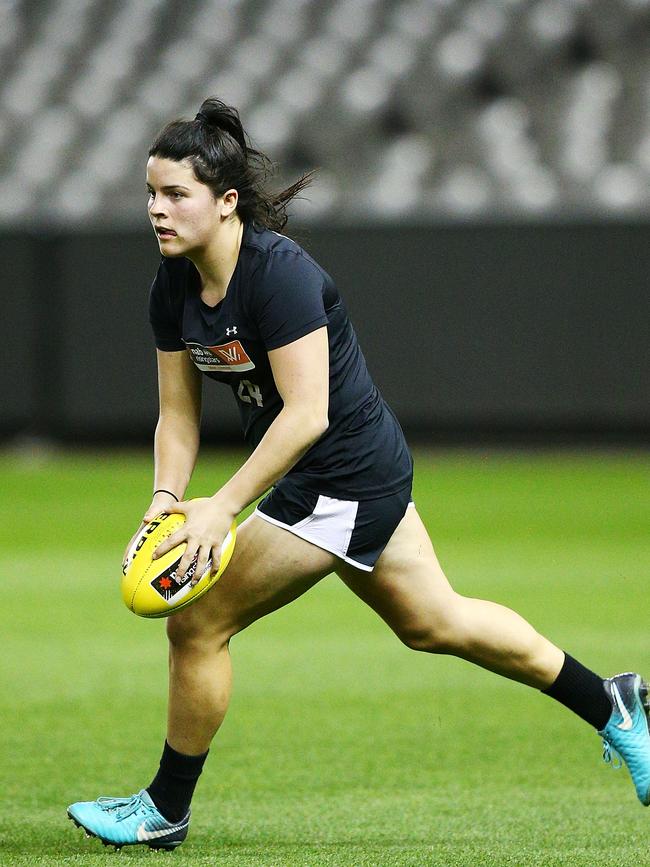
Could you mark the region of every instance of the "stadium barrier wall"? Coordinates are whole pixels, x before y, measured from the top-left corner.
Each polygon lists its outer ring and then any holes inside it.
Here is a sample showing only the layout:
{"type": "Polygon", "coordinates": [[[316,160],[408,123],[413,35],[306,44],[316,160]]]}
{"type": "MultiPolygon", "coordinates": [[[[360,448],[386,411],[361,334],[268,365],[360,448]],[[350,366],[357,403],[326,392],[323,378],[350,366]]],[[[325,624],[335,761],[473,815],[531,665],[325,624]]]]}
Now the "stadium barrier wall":
{"type": "MultiPolygon", "coordinates": [[[[295,236],[334,277],[351,314],[372,374],[407,431],[416,438],[479,438],[485,435],[531,434],[632,433],[646,439],[650,433],[650,299],[647,287],[650,255],[645,224],[570,224],[319,227],[297,230],[295,236]]],[[[3,411],[0,415],[0,434],[127,442],[149,438],[156,418],[155,356],[147,318],[147,294],[159,258],[155,240],[145,230],[101,233],[6,233],[0,236],[0,250],[8,279],[0,328],[4,361],[0,371],[3,411]]],[[[204,427],[212,442],[238,440],[238,415],[229,389],[210,384],[204,399],[204,427]]]]}

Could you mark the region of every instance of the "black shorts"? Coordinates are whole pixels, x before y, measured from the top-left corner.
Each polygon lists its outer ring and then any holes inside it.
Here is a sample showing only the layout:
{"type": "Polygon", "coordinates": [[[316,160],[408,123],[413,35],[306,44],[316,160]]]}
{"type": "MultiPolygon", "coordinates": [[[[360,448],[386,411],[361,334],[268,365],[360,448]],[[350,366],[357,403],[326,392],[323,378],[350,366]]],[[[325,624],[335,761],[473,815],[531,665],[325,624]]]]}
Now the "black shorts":
{"type": "Polygon", "coordinates": [[[371,571],[412,501],[410,484],[396,493],[374,499],[357,501],[332,498],[302,486],[285,477],[257,506],[256,511],[260,518],[281,527],[323,549],[329,551],[348,563],[364,571],[371,571]]]}

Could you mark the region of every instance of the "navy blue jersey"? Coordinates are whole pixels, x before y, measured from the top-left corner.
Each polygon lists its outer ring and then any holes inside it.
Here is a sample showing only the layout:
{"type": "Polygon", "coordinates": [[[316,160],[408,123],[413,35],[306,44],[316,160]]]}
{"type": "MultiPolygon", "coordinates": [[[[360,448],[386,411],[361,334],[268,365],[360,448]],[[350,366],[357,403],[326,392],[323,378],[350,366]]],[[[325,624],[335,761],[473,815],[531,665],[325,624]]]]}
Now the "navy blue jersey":
{"type": "Polygon", "coordinates": [[[211,308],[201,300],[199,274],[188,259],[163,258],[150,295],[150,319],[158,349],[165,351],[187,350],[198,369],[211,379],[228,384],[237,400],[246,442],[254,449],[283,406],[274,381],[267,352],[292,342],[325,325],[329,340],[329,428],[290,471],[290,477],[329,497],[362,499],[386,495],[410,483],[413,464],[400,427],[371,379],[344,304],[330,276],[293,241],[283,235],[248,224],[245,228],[238,260],[224,299],[211,308]]]}

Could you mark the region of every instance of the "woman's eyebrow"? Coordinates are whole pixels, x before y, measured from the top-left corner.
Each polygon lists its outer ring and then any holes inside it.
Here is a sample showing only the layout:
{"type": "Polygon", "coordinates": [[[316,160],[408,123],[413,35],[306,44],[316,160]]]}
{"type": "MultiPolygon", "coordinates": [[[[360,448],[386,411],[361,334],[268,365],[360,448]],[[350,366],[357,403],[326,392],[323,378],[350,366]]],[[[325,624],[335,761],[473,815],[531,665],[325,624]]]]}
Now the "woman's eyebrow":
{"type": "MultiPolygon", "coordinates": [[[[177,189],[181,190],[190,191],[190,188],[180,184],[175,184],[173,185],[167,185],[162,187],[161,190],[164,192],[166,192],[177,189]]],[[[153,185],[147,181],[146,186],[153,189],[153,185]]]]}

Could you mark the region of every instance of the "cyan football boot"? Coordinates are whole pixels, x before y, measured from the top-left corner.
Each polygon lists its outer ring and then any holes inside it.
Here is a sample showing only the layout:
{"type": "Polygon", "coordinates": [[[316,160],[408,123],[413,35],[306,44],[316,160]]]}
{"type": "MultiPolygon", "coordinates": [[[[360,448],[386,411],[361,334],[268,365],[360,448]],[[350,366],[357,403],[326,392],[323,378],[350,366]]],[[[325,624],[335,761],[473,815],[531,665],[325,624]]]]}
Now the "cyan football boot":
{"type": "Polygon", "coordinates": [[[635,786],[638,798],[644,806],[650,805],[650,736],[648,718],[648,686],[638,673],[622,673],[604,681],[605,689],[612,703],[612,712],[606,727],[599,733],[603,740],[603,759],[617,769],[625,761],[635,786]]]}
{"type": "Polygon", "coordinates": [[[153,849],[174,849],[183,842],[188,832],[190,812],[178,823],[168,822],[159,812],[147,791],[143,789],[139,793],[126,798],[116,798],[100,797],[96,801],[73,803],[67,810],[69,818],[89,836],[96,836],[106,845],[113,845],[118,849],[126,845],[143,844],[153,849]]]}

